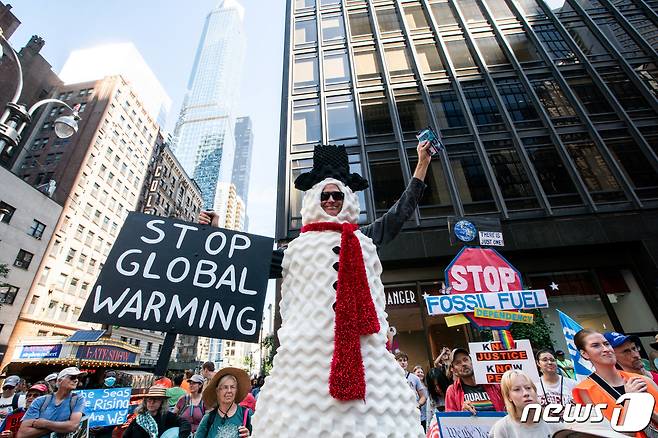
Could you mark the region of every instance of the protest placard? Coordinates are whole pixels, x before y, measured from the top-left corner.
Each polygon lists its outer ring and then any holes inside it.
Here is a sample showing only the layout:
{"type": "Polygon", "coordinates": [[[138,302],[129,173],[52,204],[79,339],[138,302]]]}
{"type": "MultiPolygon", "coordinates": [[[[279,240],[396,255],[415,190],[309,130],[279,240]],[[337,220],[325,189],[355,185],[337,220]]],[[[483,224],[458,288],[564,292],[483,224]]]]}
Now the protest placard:
{"type": "Polygon", "coordinates": [[[529,376],[532,381],[538,381],[539,377],[536,365],[533,357],[532,348],[529,340],[526,339],[522,340],[515,340],[512,350],[504,350],[502,343],[498,342],[481,342],[469,343],[469,349],[472,361],[476,383],[483,384],[499,383],[504,372],[510,369],[522,371],[529,376]]]}
{"type": "Polygon", "coordinates": [[[474,312],[478,308],[482,309],[503,311],[504,310],[516,310],[542,308],[549,308],[545,290],[541,289],[536,290],[525,290],[501,292],[481,293],[467,293],[444,295],[427,295],[425,298],[426,305],[429,315],[451,314],[459,313],[474,312]]]}
{"type": "Polygon", "coordinates": [[[440,438],[485,438],[489,436],[489,432],[497,421],[507,415],[506,412],[480,412],[475,416],[468,412],[436,412],[439,429],[440,438]]]}
{"type": "Polygon", "coordinates": [[[79,320],[112,325],[251,342],[257,342],[265,297],[274,239],[230,230],[138,213],[130,212],[122,228],[80,316],[79,320]]]}
{"type": "Polygon", "coordinates": [[[512,322],[532,324],[534,320],[534,314],[530,313],[514,312],[510,312],[502,310],[494,310],[490,309],[474,308],[474,316],[479,318],[494,319],[502,320],[512,322]]]}
{"type": "Polygon", "coordinates": [[[85,412],[89,423],[89,427],[101,427],[121,424],[125,423],[128,414],[131,391],[131,388],[107,388],[105,389],[75,391],[80,397],[84,398],[85,406],[85,412]]]}

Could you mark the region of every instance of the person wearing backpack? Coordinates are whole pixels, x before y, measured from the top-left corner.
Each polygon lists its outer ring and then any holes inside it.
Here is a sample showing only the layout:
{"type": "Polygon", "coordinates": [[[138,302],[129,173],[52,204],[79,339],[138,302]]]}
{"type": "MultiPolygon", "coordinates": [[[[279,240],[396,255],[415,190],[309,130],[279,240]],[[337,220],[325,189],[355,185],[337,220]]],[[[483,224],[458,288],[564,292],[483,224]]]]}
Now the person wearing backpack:
{"type": "Polygon", "coordinates": [[[186,420],[191,424],[191,432],[195,433],[206,411],[202,396],[203,387],[205,380],[200,374],[195,374],[188,379],[190,394],[186,394],[179,398],[174,408],[173,413],[186,420]]]}
{"type": "Polygon", "coordinates": [[[52,432],[59,434],[66,434],[76,431],[84,414],[84,399],[72,393],[77,387],[81,377],[86,375],[76,367],[68,367],[59,372],[57,379],[57,389],[55,393],[42,396],[33,401],[24,416],[16,438],[48,438],[52,432]]]}
{"type": "Polygon", "coordinates": [[[5,379],[2,385],[2,395],[0,398],[0,421],[5,419],[10,414],[14,411],[20,408],[25,408],[25,395],[15,391],[20,381],[20,376],[12,375],[5,379]]]}
{"type": "Polygon", "coordinates": [[[252,430],[251,423],[251,413],[249,409],[238,405],[251,389],[250,379],[246,372],[238,368],[226,367],[217,372],[207,385],[203,392],[203,401],[209,410],[204,416],[195,434],[195,438],[214,438],[220,436],[224,438],[246,438],[250,436],[252,430]]]}

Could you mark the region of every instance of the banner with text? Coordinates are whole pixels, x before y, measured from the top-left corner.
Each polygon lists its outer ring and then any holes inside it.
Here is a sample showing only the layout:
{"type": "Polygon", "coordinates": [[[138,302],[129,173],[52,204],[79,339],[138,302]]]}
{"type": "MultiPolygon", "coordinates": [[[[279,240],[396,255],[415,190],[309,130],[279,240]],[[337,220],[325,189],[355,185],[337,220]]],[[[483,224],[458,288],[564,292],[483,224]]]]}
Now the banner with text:
{"type": "Polygon", "coordinates": [[[505,412],[480,412],[475,416],[468,412],[436,412],[440,438],[486,438],[496,422],[508,414],[505,412]]]}
{"type": "Polygon", "coordinates": [[[480,318],[490,319],[494,319],[512,322],[524,323],[531,324],[534,322],[534,314],[530,313],[515,312],[511,312],[502,310],[493,310],[489,309],[475,308],[474,316],[480,318]]]}
{"type": "Polygon", "coordinates": [[[427,310],[429,315],[453,314],[458,313],[475,312],[476,308],[494,310],[516,310],[540,308],[548,308],[548,303],[545,290],[541,289],[535,290],[526,290],[502,292],[480,293],[467,293],[433,296],[427,295],[425,299],[427,310]]]}
{"type": "Polygon", "coordinates": [[[241,341],[257,342],[266,291],[274,239],[230,230],[138,213],[132,211],[127,218],[80,316],[82,321],[241,341]]]}
{"type": "Polygon", "coordinates": [[[106,388],[108,389],[86,390],[75,391],[80,397],[84,398],[85,406],[85,412],[88,418],[90,428],[124,424],[127,419],[131,392],[131,388],[106,388]]]}
{"type": "Polygon", "coordinates": [[[501,342],[481,342],[469,343],[469,349],[471,356],[476,383],[481,384],[486,384],[499,383],[504,372],[510,369],[522,371],[529,376],[532,381],[538,381],[539,377],[536,365],[534,359],[531,345],[529,340],[515,340],[513,348],[509,350],[504,350],[501,342]]]}

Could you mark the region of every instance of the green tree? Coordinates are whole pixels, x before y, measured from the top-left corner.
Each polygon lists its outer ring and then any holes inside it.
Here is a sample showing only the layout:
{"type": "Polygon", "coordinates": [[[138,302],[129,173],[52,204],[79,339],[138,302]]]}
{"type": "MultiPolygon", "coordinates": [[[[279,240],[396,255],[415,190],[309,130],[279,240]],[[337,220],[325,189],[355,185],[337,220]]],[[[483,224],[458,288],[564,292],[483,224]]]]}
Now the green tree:
{"type": "Polygon", "coordinates": [[[261,368],[261,373],[263,376],[267,376],[271,370],[273,365],[273,358],[275,353],[274,344],[274,334],[270,334],[262,339],[261,346],[265,352],[265,354],[261,368]]]}

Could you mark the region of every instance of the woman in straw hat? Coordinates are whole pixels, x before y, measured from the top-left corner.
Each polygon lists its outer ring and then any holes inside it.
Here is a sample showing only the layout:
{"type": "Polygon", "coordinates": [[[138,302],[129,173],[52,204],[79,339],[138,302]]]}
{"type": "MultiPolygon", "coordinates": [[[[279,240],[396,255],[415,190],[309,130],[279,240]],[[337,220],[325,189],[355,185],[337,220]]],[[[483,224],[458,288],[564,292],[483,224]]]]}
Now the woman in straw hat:
{"type": "Polygon", "coordinates": [[[217,372],[205,388],[203,394],[203,400],[209,411],[205,414],[195,434],[195,438],[245,438],[251,435],[251,412],[247,408],[239,406],[251,388],[250,379],[246,372],[240,369],[227,367],[217,372]]]}
{"type": "Polygon", "coordinates": [[[166,388],[159,386],[152,386],[146,394],[135,412],[136,416],[123,434],[123,438],[158,438],[167,430],[173,428],[178,428],[178,438],[187,438],[190,434],[191,428],[189,422],[168,411],[166,388]]]}

